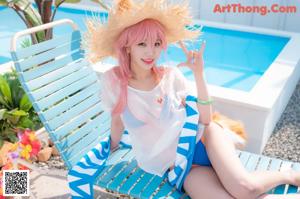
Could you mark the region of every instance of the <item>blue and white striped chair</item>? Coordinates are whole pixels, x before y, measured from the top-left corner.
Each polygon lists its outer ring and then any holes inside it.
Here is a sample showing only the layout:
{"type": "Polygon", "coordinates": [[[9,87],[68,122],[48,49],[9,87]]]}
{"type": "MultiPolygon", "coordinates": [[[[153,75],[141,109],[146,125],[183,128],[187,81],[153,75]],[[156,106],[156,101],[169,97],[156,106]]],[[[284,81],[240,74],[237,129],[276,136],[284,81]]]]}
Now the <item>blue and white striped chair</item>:
{"type": "MultiPolygon", "coordinates": [[[[15,67],[18,73],[21,83],[51,138],[61,155],[68,169],[70,169],[88,152],[99,143],[101,139],[109,135],[110,125],[111,119],[109,114],[102,110],[100,95],[100,85],[96,74],[89,65],[83,56],[83,52],[80,48],[81,36],[77,28],[76,24],[69,20],[61,20],[51,23],[29,29],[16,33],[12,41],[11,52],[15,67]],[[26,48],[16,49],[16,42],[18,38],[24,35],[61,24],[68,24],[72,26],[73,31],[61,37],[58,37],[26,48]]],[[[186,194],[182,194],[174,187],[169,184],[167,175],[160,177],[147,173],[137,166],[137,163],[133,156],[131,149],[120,145],[119,149],[111,153],[102,172],[98,175],[95,185],[102,187],[110,193],[124,194],[136,198],[190,198],[186,194]]],[[[300,164],[267,157],[246,152],[237,151],[237,153],[245,167],[250,171],[257,170],[278,170],[286,168],[292,168],[296,170],[300,170],[300,164]]],[[[287,185],[280,185],[269,192],[280,194],[294,193],[298,191],[298,187],[287,185]]]]}

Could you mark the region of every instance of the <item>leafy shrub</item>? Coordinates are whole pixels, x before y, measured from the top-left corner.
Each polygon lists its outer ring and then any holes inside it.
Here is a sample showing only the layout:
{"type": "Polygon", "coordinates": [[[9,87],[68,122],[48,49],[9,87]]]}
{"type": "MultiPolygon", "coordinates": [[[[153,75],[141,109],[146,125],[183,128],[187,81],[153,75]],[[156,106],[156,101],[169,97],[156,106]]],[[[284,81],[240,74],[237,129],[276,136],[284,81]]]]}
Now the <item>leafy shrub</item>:
{"type": "Polygon", "coordinates": [[[2,146],[4,141],[9,141],[14,143],[18,141],[16,129],[24,129],[28,128],[36,130],[42,127],[42,125],[36,113],[35,113],[31,103],[28,97],[25,93],[17,77],[17,72],[13,71],[3,74],[5,75],[0,75],[0,149],[2,146]]]}

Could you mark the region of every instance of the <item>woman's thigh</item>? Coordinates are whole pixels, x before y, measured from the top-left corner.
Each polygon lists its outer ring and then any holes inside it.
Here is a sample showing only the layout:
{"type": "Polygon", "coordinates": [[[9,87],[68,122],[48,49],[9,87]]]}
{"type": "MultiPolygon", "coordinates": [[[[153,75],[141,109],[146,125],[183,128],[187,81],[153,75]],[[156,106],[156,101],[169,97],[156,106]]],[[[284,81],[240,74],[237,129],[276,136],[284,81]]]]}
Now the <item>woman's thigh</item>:
{"type": "Polygon", "coordinates": [[[190,171],[185,180],[183,185],[184,189],[189,196],[193,199],[226,199],[232,199],[233,197],[224,189],[212,167],[202,166],[194,166],[190,171]]]}
{"type": "Polygon", "coordinates": [[[209,159],[218,177],[227,190],[228,191],[234,191],[235,187],[239,187],[240,183],[244,183],[244,180],[249,179],[249,173],[245,169],[241,163],[237,155],[233,142],[223,133],[223,129],[216,124],[212,122],[210,127],[206,129],[205,134],[204,132],[205,144],[206,148],[209,159]]]}

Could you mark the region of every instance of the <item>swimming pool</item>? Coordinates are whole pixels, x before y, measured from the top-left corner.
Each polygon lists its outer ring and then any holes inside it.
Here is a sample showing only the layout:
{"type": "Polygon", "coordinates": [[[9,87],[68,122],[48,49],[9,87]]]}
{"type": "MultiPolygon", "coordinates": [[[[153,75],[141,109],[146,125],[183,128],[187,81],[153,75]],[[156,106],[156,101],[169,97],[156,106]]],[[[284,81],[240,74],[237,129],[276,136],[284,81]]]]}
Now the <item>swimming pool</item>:
{"type": "MultiPolygon", "coordinates": [[[[274,36],[241,31],[224,29],[215,27],[204,26],[202,29],[203,34],[200,40],[205,40],[207,44],[204,55],[205,65],[205,73],[207,82],[210,84],[228,88],[236,89],[246,91],[250,91],[259,79],[269,67],[289,40],[289,37],[274,36]]],[[[175,61],[176,63],[185,61],[185,57],[181,49],[172,45],[168,50],[168,59],[175,61]]],[[[194,80],[192,72],[189,70],[185,70],[184,73],[187,78],[191,80],[194,80]]],[[[191,48],[200,47],[200,41],[191,44],[191,48]]]]}
{"type": "MultiPolygon", "coordinates": [[[[244,124],[249,137],[247,150],[254,152],[261,152],[267,140],[272,132],[292,93],[300,76],[300,68],[299,64],[300,56],[300,34],[238,25],[226,24],[195,20],[195,28],[202,26],[204,34],[201,38],[207,41],[204,57],[205,63],[205,77],[208,83],[208,87],[210,94],[214,99],[214,109],[232,118],[241,120],[244,124]]],[[[1,23],[0,30],[0,42],[1,46],[0,51],[0,63],[9,60],[9,56],[10,37],[19,30],[25,28],[22,22],[12,11],[0,6],[0,18],[7,18],[5,24],[1,23]],[[6,17],[4,13],[8,13],[6,17]]],[[[90,16],[91,12],[80,10],[65,8],[61,8],[55,19],[69,18],[75,21],[79,26],[81,30],[85,30],[84,23],[85,16],[90,16]]],[[[184,61],[184,54],[177,46],[170,46],[165,54],[162,55],[160,62],[168,62],[168,64],[175,65],[179,62],[184,61]]],[[[188,69],[182,69],[182,71],[188,79],[193,80],[193,76],[188,69]]],[[[61,34],[69,30],[66,28],[62,27],[53,31],[57,34],[61,34]]],[[[103,69],[103,65],[94,65],[94,68],[97,72],[103,69]]],[[[199,46],[199,41],[197,41],[189,47],[199,46]]],[[[195,89],[195,84],[190,80],[191,88],[195,89]]],[[[106,62],[110,64],[115,61],[110,60],[106,62]]]]}

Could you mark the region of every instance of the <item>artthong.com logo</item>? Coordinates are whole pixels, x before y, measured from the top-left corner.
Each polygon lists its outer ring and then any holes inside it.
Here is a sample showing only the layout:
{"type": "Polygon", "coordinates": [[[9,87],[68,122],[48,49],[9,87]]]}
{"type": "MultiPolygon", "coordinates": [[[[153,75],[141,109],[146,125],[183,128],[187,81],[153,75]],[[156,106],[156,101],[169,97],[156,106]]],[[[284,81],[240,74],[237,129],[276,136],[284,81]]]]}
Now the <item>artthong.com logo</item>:
{"type": "Polygon", "coordinates": [[[261,5],[243,5],[239,3],[235,3],[231,4],[225,4],[227,5],[216,4],[213,9],[213,12],[216,13],[258,13],[263,16],[268,14],[269,13],[296,13],[297,11],[297,7],[295,6],[284,6],[277,4],[273,4],[269,6],[261,5]]]}

